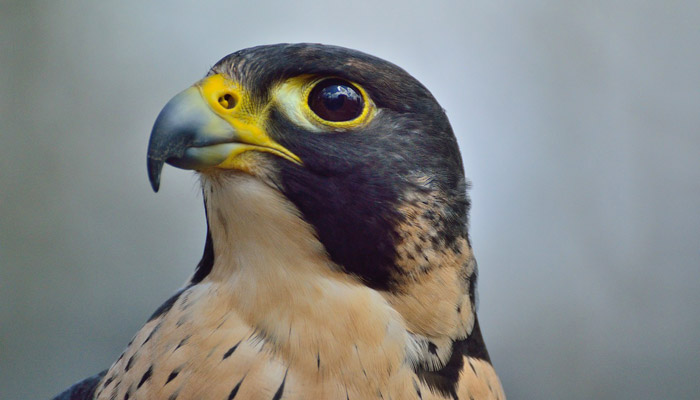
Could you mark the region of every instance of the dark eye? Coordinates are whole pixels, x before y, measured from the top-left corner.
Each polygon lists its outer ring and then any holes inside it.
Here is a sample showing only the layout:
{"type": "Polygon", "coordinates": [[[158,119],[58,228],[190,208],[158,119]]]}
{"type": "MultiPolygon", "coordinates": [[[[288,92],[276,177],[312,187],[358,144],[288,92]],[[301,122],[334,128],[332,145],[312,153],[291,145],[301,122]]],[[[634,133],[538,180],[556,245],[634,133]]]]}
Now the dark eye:
{"type": "Polygon", "coordinates": [[[361,115],[364,107],[364,101],[359,90],[348,82],[338,79],[328,79],[318,83],[313,89],[309,95],[308,100],[308,104],[311,110],[324,120],[336,122],[349,121],[354,119],[361,115]]]}

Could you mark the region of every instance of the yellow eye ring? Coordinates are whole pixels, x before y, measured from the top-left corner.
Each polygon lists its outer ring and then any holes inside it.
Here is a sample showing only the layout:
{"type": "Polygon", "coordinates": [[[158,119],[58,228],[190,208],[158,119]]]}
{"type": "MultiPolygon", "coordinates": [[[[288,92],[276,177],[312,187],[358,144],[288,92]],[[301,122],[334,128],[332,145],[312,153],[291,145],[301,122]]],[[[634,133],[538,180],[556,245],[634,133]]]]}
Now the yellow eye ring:
{"type": "Polygon", "coordinates": [[[374,107],[366,92],[360,85],[344,79],[333,77],[322,77],[310,81],[304,88],[302,93],[303,107],[305,113],[313,122],[342,130],[351,129],[366,124],[373,113],[374,107]]]}

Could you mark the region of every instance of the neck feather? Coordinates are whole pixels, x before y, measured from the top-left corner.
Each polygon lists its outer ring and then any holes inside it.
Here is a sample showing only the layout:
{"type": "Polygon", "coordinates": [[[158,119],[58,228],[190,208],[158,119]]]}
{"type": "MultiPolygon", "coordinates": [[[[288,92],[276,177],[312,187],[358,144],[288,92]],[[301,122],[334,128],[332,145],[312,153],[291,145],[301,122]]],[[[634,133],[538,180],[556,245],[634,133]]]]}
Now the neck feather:
{"type": "Polygon", "coordinates": [[[417,351],[401,317],[380,293],[367,287],[332,263],[309,225],[300,216],[297,210],[281,193],[257,179],[246,175],[231,175],[223,177],[204,178],[203,183],[214,253],[213,269],[202,282],[220,286],[218,292],[229,297],[229,307],[248,323],[281,358],[301,369],[316,372],[322,363],[328,372],[343,375],[353,368],[362,369],[376,380],[376,384],[389,377],[389,372],[405,364],[412,351],[417,351]]]}

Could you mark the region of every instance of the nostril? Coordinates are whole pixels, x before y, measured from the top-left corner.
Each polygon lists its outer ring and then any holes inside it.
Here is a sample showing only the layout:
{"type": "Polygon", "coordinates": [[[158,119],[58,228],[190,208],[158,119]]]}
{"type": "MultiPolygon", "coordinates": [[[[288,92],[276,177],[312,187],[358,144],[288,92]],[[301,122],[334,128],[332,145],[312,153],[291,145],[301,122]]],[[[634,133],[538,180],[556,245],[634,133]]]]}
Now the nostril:
{"type": "Polygon", "coordinates": [[[234,108],[236,104],[236,100],[234,96],[230,94],[227,93],[219,97],[218,100],[219,104],[224,108],[229,110],[234,108]]]}

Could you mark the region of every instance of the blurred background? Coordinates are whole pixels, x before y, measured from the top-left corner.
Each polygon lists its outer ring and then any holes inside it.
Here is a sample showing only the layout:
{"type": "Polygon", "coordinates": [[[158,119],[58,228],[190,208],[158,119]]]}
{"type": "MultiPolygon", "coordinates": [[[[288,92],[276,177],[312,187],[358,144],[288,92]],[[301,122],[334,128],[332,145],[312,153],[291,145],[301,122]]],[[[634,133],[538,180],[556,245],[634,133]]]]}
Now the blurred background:
{"type": "Polygon", "coordinates": [[[47,399],[76,381],[108,367],[148,316],[185,281],[202,254],[205,232],[202,202],[193,173],[165,167],[160,193],[154,195],[147,180],[145,158],[148,137],[156,115],[169,98],[199,79],[221,57],[240,48],[276,42],[321,42],[359,49],[397,63],[424,83],[447,110],[462,149],[467,176],[473,181],[471,233],[480,269],[480,320],[491,356],[510,399],[697,399],[700,387],[700,2],[694,1],[411,1],[227,1],[189,2],[0,0],[0,399],[47,399]]]}

